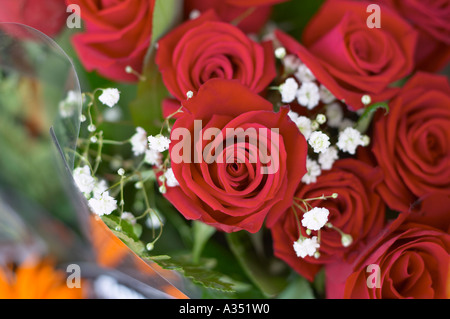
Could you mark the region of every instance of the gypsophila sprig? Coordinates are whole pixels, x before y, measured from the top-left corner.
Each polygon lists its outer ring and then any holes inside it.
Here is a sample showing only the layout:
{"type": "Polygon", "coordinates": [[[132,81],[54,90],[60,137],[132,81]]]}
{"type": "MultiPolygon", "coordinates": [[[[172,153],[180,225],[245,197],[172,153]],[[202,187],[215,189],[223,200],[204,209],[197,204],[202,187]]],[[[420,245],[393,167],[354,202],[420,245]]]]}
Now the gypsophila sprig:
{"type": "Polygon", "coordinates": [[[313,82],[305,82],[304,84],[303,82],[300,88],[297,92],[297,100],[299,104],[306,107],[310,110],[314,108],[319,104],[320,98],[319,89],[317,85],[313,82]]]}
{"type": "Polygon", "coordinates": [[[299,86],[296,80],[292,78],[288,78],[279,88],[282,98],[283,99],[281,99],[283,103],[289,103],[295,100],[299,86]]]}
{"type": "Polygon", "coordinates": [[[84,165],[86,166],[76,168],[73,172],[73,177],[76,185],[80,191],[86,195],[92,192],[95,186],[95,181],[94,177],[91,176],[91,171],[89,167],[90,166],[84,165]]]}
{"type": "Polygon", "coordinates": [[[109,192],[105,191],[99,195],[93,197],[93,198],[89,199],[89,206],[92,210],[92,212],[99,216],[108,215],[110,214],[117,209],[117,201],[111,196],[110,196],[109,192]]]}
{"type": "Polygon", "coordinates": [[[328,222],[329,210],[325,208],[314,207],[314,208],[305,213],[304,212],[303,218],[301,222],[303,227],[305,227],[308,229],[316,231],[320,230],[324,225],[328,222]]]}
{"type": "Polygon", "coordinates": [[[328,135],[325,134],[319,131],[312,132],[308,140],[309,144],[313,149],[315,153],[322,153],[326,151],[327,150],[331,143],[330,143],[328,135]]]}
{"type": "Polygon", "coordinates": [[[98,98],[101,103],[108,106],[108,107],[112,107],[116,105],[119,102],[120,98],[120,91],[116,88],[108,88],[102,90],[102,94],[98,98]]]}
{"type": "Polygon", "coordinates": [[[322,171],[320,165],[314,160],[310,158],[307,158],[306,169],[307,167],[307,173],[303,176],[302,181],[303,183],[307,184],[314,183],[317,181],[317,177],[321,175],[322,171]]]}
{"type": "Polygon", "coordinates": [[[137,127],[136,129],[136,133],[131,137],[130,142],[132,146],[133,155],[138,156],[145,153],[148,148],[148,143],[147,132],[141,127],[137,127]]]}
{"type": "Polygon", "coordinates": [[[294,242],[293,245],[294,250],[297,256],[297,257],[304,258],[307,256],[311,256],[312,257],[320,247],[317,236],[313,236],[312,238],[301,238],[294,242]]]}
{"type": "Polygon", "coordinates": [[[365,144],[361,134],[359,131],[351,127],[347,127],[344,131],[340,132],[338,140],[338,143],[335,145],[342,151],[354,155],[358,146],[364,146],[365,144]]]}
{"type": "Polygon", "coordinates": [[[169,149],[169,147],[171,140],[166,137],[160,134],[156,136],[150,136],[148,137],[149,147],[151,149],[159,152],[163,152],[169,149]]]}

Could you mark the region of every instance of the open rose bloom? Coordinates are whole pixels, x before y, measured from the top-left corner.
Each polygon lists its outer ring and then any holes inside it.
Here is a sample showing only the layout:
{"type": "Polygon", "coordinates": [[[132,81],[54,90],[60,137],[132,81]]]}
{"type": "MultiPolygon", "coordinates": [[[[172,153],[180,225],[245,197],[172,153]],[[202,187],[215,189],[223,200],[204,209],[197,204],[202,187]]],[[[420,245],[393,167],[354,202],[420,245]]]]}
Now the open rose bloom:
{"type": "MultiPolygon", "coordinates": [[[[446,0],[195,0],[0,0],[0,235],[0,296],[7,298],[88,298],[379,299],[450,299],[450,2],[446,0]]],[[[192,309],[184,305],[166,310],[192,314],[192,309]]]]}

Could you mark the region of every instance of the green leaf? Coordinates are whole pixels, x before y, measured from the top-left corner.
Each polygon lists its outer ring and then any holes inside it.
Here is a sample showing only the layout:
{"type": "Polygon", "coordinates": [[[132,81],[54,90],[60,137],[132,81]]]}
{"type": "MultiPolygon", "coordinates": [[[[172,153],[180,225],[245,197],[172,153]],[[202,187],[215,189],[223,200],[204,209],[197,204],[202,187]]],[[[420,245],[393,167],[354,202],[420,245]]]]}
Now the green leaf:
{"type": "Polygon", "coordinates": [[[154,43],[169,30],[180,20],[182,11],[183,4],[181,0],[156,0],[154,8],[152,31],[152,43],[154,43]]]}
{"type": "Polygon", "coordinates": [[[198,264],[194,264],[190,255],[174,256],[169,260],[152,260],[165,269],[177,271],[197,284],[203,287],[217,290],[225,292],[234,292],[233,283],[224,275],[212,269],[216,266],[216,259],[208,259],[204,258],[200,259],[198,264]]]}
{"type": "Polygon", "coordinates": [[[280,28],[292,36],[296,39],[300,39],[300,38],[305,27],[310,20],[312,16],[316,13],[324,1],[324,0],[300,0],[295,1],[289,1],[276,5],[273,10],[272,19],[280,28]]]}
{"type": "Polygon", "coordinates": [[[286,286],[287,282],[285,277],[271,272],[270,267],[272,260],[267,259],[257,255],[255,248],[251,243],[250,234],[244,231],[227,234],[227,241],[232,251],[240,263],[247,275],[260,290],[268,297],[273,297],[279,294],[286,286]]]}
{"type": "Polygon", "coordinates": [[[130,223],[125,220],[120,220],[120,218],[116,216],[112,215],[102,216],[102,219],[105,223],[118,238],[123,242],[132,250],[139,255],[145,254],[146,250],[145,244],[141,241],[139,239],[135,233],[133,227],[130,223]]]}
{"type": "Polygon", "coordinates": [[[194,241],[192,250],[193,260],[194,263],[198,263],[199,260],[204,247],[207,242],[216,231],[215,228],[204,223],[198,221],[194,221],[192,228],[193,237],[194,241]]]}
{"type": "Polygon", "coordinates": [[[315,299],[313,290],[311,286],[307,280],[303,277],[296,275],[290,282],[286,289],[281,292],[277,297],[277,299],[315,299]]]}
{"type": "Polygon", "coordinates": [[[374,115],[377,110],[381,108],[385,109],[385,114],[386,116],[389,112],[389,108],[388,104],[384,102],[379,102],[381,103],[376,103],[371,105],[366,108],[364,112],[359,119],[356,125],[356,128],[359,132],[364,133],[366,132],[372,121],[374,115]]]}
{"type": "Polygon", "coordinates": [[[156,256],[151,256],[143,258],[146,259],[153,261],[160,261],[167,260],[171,259],[171,257],[167,255],[158,255],[156,256]]]}

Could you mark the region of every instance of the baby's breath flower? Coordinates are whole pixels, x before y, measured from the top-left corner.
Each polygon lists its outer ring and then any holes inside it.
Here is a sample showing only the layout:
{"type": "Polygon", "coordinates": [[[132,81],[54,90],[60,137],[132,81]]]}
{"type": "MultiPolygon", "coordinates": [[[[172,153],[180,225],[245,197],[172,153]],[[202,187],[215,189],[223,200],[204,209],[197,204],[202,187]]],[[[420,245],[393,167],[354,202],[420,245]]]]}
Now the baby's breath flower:
{"type": "Polygon", "coordinates": [[[300,88],[297,92],[297,100],[299,104],[306,107],[311,110],[319,104],[320,97],[319,92],[318,86],[313,82],[304,82],[300,88]]]}
{"type": "Polygon", "coordinates": [[[316,117],[316,122],[321,125],[325,123],[327,119],[325,115],[323,114],[318,114],[316,117]]]}
{"type": "Polygon", "coordinates": [[[361,102],[366,106],[370,104],[372,100],[371,99],[370,95],[363,95],[361,99],[361,102]]]}
{"type": "Polygon", "coordinates": [[[75,91],[69,90],[65,99],[59,103],[59,113],[63,118],[67,118],[72,116],[73,115],[78,104],[81,100],[75,91]]]}
{"type": "Polygon", "coordinates": [[[189,13],[189,19],[192,20],[196,19],[197,18],[201,15],[201,12],[199,10],[195,9],[193,10],[189,13]]]}
{"type": "Polygon", "coordinates": [[[339,158],[338,154],[338,150],[333,146],[331,146],[325,151],[320,154],[319,155],[318,161],[321,166],[322,171],[323,170],[330,170],[332,167],[335,161],[339,158]]]}
{"type": "Polygon", "coordinates": [[[336,102],[337,103],[333,103],[326,106],[326,110],[327,124],[330,127],[334,128],[338,128],[340,125],[344,115],[341,106],[336,102]]]}
{"type": "Polygon", "coordinates": [[[145,152],[144,162],[150,165],[155,166],[160,166],[161,164],[161,153],[155,150],[151,149],[147,150],[145,152]]]}
{"type": "Polygon", "coordinates": [[[91,124],[90,124],[87,129],[88,129],[88,131],[92,133],[96,131],[96,129],[97,129],[95,125],[91,124]]]}
{"type": "Polygon", "coordinates": [[[275,51],[275,56],[276,58],[281,60],[285,58],[286,54],[286,49],[283,47],[278,47],[275,51]]]}
{"type": "Polygon", "coordinates": [[[354,155],[358,146],[363,146],[364,142],[362,138],[361,133],[357,130],[351,127],[347,127],[344,131],[340,132],[338,140],[337,146],[340,150],[348,153],[354,155]]]}
{"type": "Polygon", "coordinates": [[[170,148],[169,147],[171,140],[166,137],[160,134],[156,136],[149,136],[148,139],[149,144],[149,148],[155,150],[159,152],[163,152],[170,148]]]}
{"type": "Polygon", "coordinates": [[[300,81],[304,83],[307,82],[312,82],[316,80],[315,76],[313,74],[309,68],[304,64],[300,64],[297,69],[297,71],[295,74],[295,75],[300,81]]]}
{"type": "Polygon", "coordinates": [[[153,210],[149,215],[150,216],[146,219],[145,224],[149,229],[159,229],[164,221],[164,218],[159,214],[153,210]]]}
{"type": "Polygon", "coordinates": [[[334,102],[336,99],[334,95],[323,85],[321,84],[319,89],[320,99],[323,103],[328,104],[334,102]]]}
{"type": "Polygon", "coordinates": [[[147,133],[143,128],[139,127],[136,128],[136,133],[131,137],[130,142],[132,146],[132,150],[135,156],[138,156],[145,153],[145,152],[148,148],[148,144],[147,133]]]}
{"type": "Polygon", "coordinates": [[[302,223],[303,227],[305,227],[308,229],[316,231],[320,229],[328,222],[329,210],[325,208],[323,208],[315,207],[303,215],[302,223]]]}
{"type": "Polygon", "coordinates": [[[174,187],[179,186],[179,184],[173,172],[172,168],[168,168],[164,174],[165,179],[167,187],[174,187]]]}
{"type": "Polygon", "coordinates": [[[104,192],[108,190],[108,185],[106,181],[102,179],[102,180],[99,181],[95,183],[95,185],[92,191],[93,191],[93,193],[94,197],[99,196],[104,192]]]}
{"type": "Polygon", "coordinates": [[[292,121],[296,124],[302,134],[304,135],[305,139],[309,139],[310,136],[312,132],[311,124],[311,120],[308,118],[304,116],[299,116],[296,112],[290,111],[289,111],[288,115],[292,121]]]}
{"type": "Polygon", "coordinates": [[[353,240],[352,236],[347,234],[345,234],[341,236],[341,242],[344,247],[348,247],[352,244],[353,240]]]}
{"type": "Polygon", "coordinates": [[[293,247],[296,253],[297,257],[304,258],[307,256],[314,256],[314,255],[319,247],[320,249],[320,244],[318,243],[317,236],[313,236],[312,238],[301,238],[298,240],[294,242],[293,247]]]}
{"type": "Polygon", "coordinates": [[[370,137],[367,135],[363,135],[362,138],[362,142],[364,147],[367,147],[370,143],[370,137]]]}
{"type": "Polygon", "coordinates": [[[92,210],[92,212],[98,215],[99,216],[108,215],[112,213],[113,211],[117,209],[117,202],[114,198],[109,195],[109,192],[105,191],[99,195],[95,196],[88,201],[89,205],[92,210]]]}
{"type": "Polygon", "coordinates": [[[89,166],[85,165],[87,166],[76,168],[73,172],[73,176],[75,183],[78,188],[82,193],[87,194],[91,193],[95,186],[95,181],[94,177],[91,176],[91,172],[89,166]]]}
{"type": "Polygon", "coordinates": [[[99,97],[100,102],[103,104],[109,106],[107,107],[112,107],[117,104],[120,98],[120,93],[118,89],[114,88],[108,88],[102,90],[102,93],[99,97]]]}
{"type": "Polygon", "coordinates": [[[330,145],[329,137],[325,134],[319,131],[316,131],[312,133],[311,134],[308,141],[310,146],[312,147],[315,153],[322,153],[326,151],[330,145]]]}
{"type": "Polygon", "coordinates": [[[320,167],[318,163],[314,160],[313,160],[308,157],[306,163],[307,173],[303,176],[302,181],[303,183],[308,184],[314,183],[317,181],[317,177],[321,175],[322,172],[320,167]]]}
{"type": "Polygon", "coordinates": [[[299,58],[295,55],[291,54],[288,55],[287,54],[283,60],[284,67],[285,67],[287,72],[290,73],[295,72],[299,67],[302,63],[299,58]]]}
{"type": "Polygon", "coordinates": [[[284,83],[280,85],[279,89],[282,97],[282,102],[285,103],[289,103],[293,101],[296,97],[297,91],[299,87],[297,82],[296,80],[292,78],[288,78],[284,83]]]}

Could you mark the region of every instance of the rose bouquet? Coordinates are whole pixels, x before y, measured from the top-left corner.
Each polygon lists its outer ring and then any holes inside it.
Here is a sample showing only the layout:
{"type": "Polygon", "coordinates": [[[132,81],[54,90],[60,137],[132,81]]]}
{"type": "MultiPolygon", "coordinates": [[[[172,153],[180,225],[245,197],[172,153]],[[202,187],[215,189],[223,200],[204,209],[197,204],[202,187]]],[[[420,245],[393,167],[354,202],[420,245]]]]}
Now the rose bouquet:
{"type": "MultiPolygon", "coordinates": [[[[67,30],[58,36],[60,44],[73,58],[83,90],[76,148],[63,150],[74,159],[72,178],[94,221],[103,225],[144,262],[160,271],[171,270],[187,280],[182,291],[190,298],[424,298],[444,299],[449,298],[450,202],[450,85],[444,71],[450,59],[450,1],[278,0],[205,1],[201,0],[137,0],[107,1],[67,0],[69,19],[81,19],[83,28],[67,30]]],[[[62,117],[75,101],[70,93],[58,105],[62,117]]],[[[109,258],[121,259],[122,249],[110,250],[109,258]]]]}

